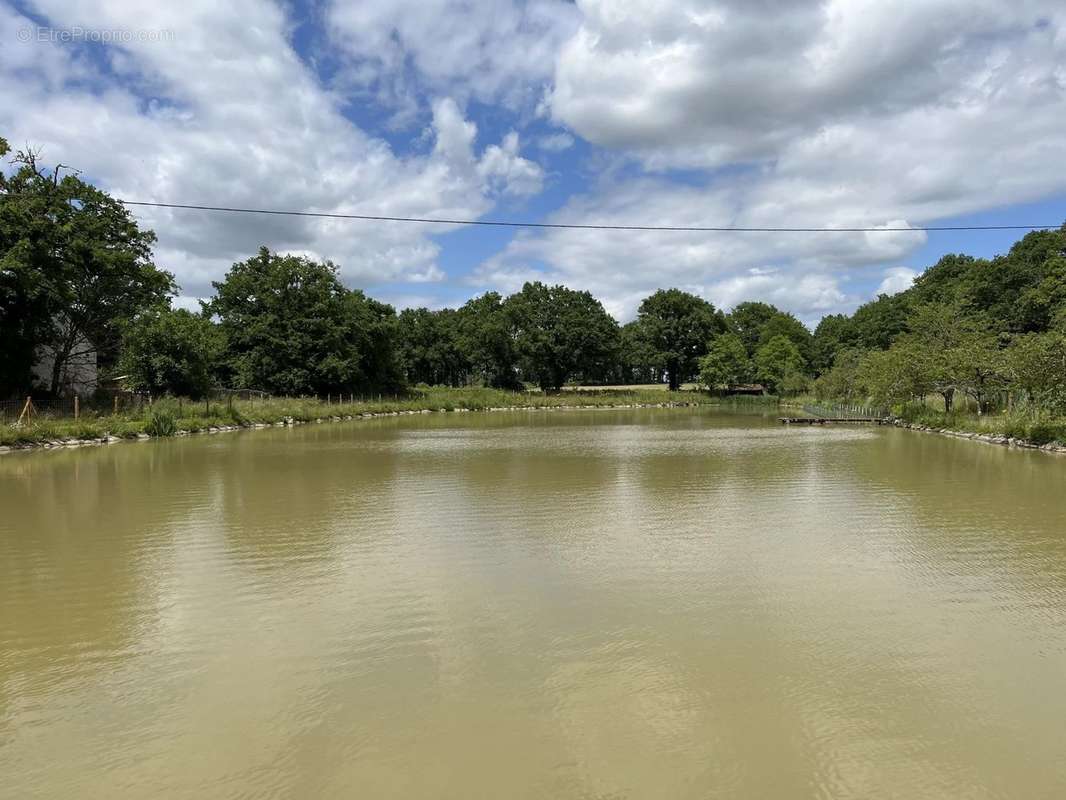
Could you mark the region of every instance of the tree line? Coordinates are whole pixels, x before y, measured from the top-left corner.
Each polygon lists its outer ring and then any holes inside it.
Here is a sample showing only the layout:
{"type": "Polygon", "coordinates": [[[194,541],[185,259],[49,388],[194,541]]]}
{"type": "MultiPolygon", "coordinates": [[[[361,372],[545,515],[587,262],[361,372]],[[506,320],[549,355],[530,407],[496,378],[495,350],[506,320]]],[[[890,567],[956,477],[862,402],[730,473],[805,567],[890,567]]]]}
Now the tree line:
{"type": "Polygon", "coordinates": [[[814,390],[821,398],[868,399],[885,404],[926,403],[931,396],[948,413],[962,396],[979,415],[1003,408],[1055,414],[1066,414],[1066,224],[1058,230],[1032,231],[1014,244],[1008,253],[989,259],[947,254],[917,278],[910,289],[895,295],[883,295],[859,308],[852,316],[832,315],[822,319],[814,334],[814,390]]]}
{"type": "MultiPolygon", "coordinates": [[[[392,393],[417,384],[518,388],[529,383],[551,392],[569,383],[602,384],[668,383],[674,390],[690,380],[723,391],[754,383],[771,393],[798,394],[812,390],[824,398],[896,403],[938,394],[950,410],[957,393],[968,395],[982,412],[1007,401],[1062,409],[1066,320],[1066,229],[1028,234],[1005,255],[989,260],[947,255],[901,294],[880,297],[849,315],[826,316],[813,333],[793,315],[763,302],[742,302],[727,313],[699,296],[671,287],[645,297],[634,320],[621,326],[590,292],[530,281],[510,297],[488,291],[457,308],[396,310],[341,283],[337,265],[264,249],[232,266],[197,312],[171,307],[177,288],[173,276],[153,263],[154,233],[141,229],[124,206],[61,165],[46,171],[32,151],[14,155],[12,172],[0,182],[0,398],[35,390],[62,393],[65,371],[82,348],[93,347],[100,370],[145,391],[199,397],[218,387],[261,389],[278,395],[392,393]],[[35,378],[33,367],[46,353],[52,363],[50,375],[35,378]]],[[[7,143],[0,139],[0,156],[8,153],[7,143]]]]}

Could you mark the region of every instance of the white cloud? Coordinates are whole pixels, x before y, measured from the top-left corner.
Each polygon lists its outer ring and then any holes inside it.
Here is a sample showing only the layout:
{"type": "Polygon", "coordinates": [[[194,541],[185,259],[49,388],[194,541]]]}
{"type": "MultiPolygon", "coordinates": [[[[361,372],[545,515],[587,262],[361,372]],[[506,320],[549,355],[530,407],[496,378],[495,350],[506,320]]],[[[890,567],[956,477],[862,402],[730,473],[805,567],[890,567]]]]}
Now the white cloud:
{"type": "Polygon", "coordinates": [[[561,152],[573,146],[575,142],[574,137],[567,133],[562,132],[539,137],[537,144],[540,149],[550,152],[561,152]]]}
{"type": "Polygon", "coordinates": [[[905,267],[895,267],[884,270],[884,278],[877,288],[876,293],[878,295],[884,294],[891,295],[897,294],[910,288],[919,273],[912,269],[905,267]]]}
{"type": "MultiPolygon", "coordinates": [[[[1066,192],[1066,139],[1066,7],[1055,0],[929,0],[893,3],[846,0],[654,0],[638,5],[617,0],[418,0],[329,3],[321,17],[331,50],[314,56],[339,63],[338,78],[326,87],[288,45],[293,22],[270,0],[141,5],[117,0],[39,0],[34,10],[59,27],[168,29],[173,39],[106,49],[106,70],[71,46],[6,42],[0,50],[0,130],[11,142],[44,144],[46,158],[75,164],[116,195],[139,199],[333,211],[386,216],[479,217],[504,198],[529,198],[544,188],[544,170],[521,152],[560,153],[581,137],[593,145],[591,157],[552,180],[553,191],[573,192],[548,221],[599,224],[768,227],[908,227],[1066,192]],[[397,126],[425,125],[397,149],[354,124],[342,113],[354,105],[397,126]]],[[[594,290],[618,316],[628,317],[648,291],[676,284],[727,306],[750,294],[789,308],[806,320],[855,306],[881,277],[884,290],[897,290],[908,279],[898,264],[927,241],[920,231],[761,234],[527,230],[480,266],[470,285],[507,291],[536,276],[594,290]]],[[[444,227],[143,210],[137,213],[160,234],[158,262],[176,272],[191,295],[202,296],[231,263],[264,243],[337,261],[349,283],[421,283],[415,295],[429,297],[445,277],[438,264],[444,227]]],[[[9,32],[27,23],[0,1],[0,25],[9,32]]]]}
{"type": "MultiPolygon", "coordinates": [[[[475,153],[476,128],[448,98],[437,101],[429,133],[433,146],[429,153],[399,158],[385,142],[366,134],[342,115],[336,98],[323,88],[287,44],[288,22],[279,7],[262,0],[240,0],[225,4],[196,0],[175,4],[41,0],[36,10],[55,26],[106,29],[129,27],[173,32],[167,42],[135,42],[104,52],[118,81],[71,46],[60,43],[6,43],[0,50],[0,129],[11,142],[42,145],[45,159],[74,165],[118,197],[140,200],[400,216],[479,217],[491,208],[494,193],[526,194],[539,188],[540,168],[519,156],[517,134],[475,153]]],[[[426,236],[445,227],[140,208],[136,215],[158,233],[157,263],[174,271],[188,296],[205,296],[233,261],[251,256],[261,244],[337,262],[348,283],[440,281],[439,245],[426,236]]],[[[34,24],[1,6],[7,32],[34,24]]]]}
{"type": "MultiPolygon", "coordinates": [[[[896,261],[927,240],[921,231],[874,233],[796,233],[631,231],[553,229],[519,234],[508,248],[483,264],[478,276],[484,286],[514,284],[507,276],[531,274],[593,291],[617,317],[630,318],[641,298],[658,287],[676,286],[702,294],[725,308],[744,298],[744,290],[785,307],[807,320],[851,307],[856,301],[839,288],[841,277],[850,269],[896,261]]],[[[575,198],[548,219],[582,224],[710,226],[763,227],[774,225],[782,218],[795,221],[798,226],[820,226],[827,208],[811,208],[802,192],[791,196],[760,175],[720,182],[709,187],[680,186],[663,179],[608,181],[575,198]]],[[[845,209],[831,209],[836,217],[829,222],[841,228],[870,225],[871,219],[849,215],[845,209]]]]}
{"type": "Polygon", "coordinates": [[[333,41],[348,62],[347,80],[377,92],[378,99],[387,102],[410,95],[413,86],[425,87],[431,93],[475,98],[483,102],[497,102],[512,108],[532,107],[540,98],[544,86],[550,81],[557,49],[576,28],[579,14],[574,4],[557,0],[366,0],[358,3],[330,2],[325,17],[333,41]]]}
{"type": "MultiPolygon", "coordinates": [[[[659,179],[625,177],[595,183],[554,215],[554,221],[605,224],[763,227],[916,227],[942,218],[1033,200],[1066,190],[1066,173],[1048,166],[1066,162],[1066,7],[1050,0],[1015,2],[943,0],[887,4],[868,0],[759,3],[662,0],[638,6],[607,0],[585,0],[581,28],[561,48],[547,105],[554,120],[595,144],[632,157],[659,179]],[[678,182],[667,171],[678,166],[702,173],[703,180],[678,182]]],[[[927,240],[922,232],[748,234],[551,231],[525,234],[483,267],[484,278],[525,266],[596,291],[625,316],[643,292],[666,284],[690,288],[726,304],[748,292],[777,301],[807,319],[852,307],[861,299],[843,289],[861,267],[885,267],[913,252],[927,240]]],[[[895,288],[903,279],[897,271],[885,285],[895,288]]]]}
{"type": "Polygon", "coordinates": [[[1006,100],[1008,91],[1048,82],[1048,91],[1062,78],[1063,40],[1057,36],[1065,11],[1053,0],[1024,0],[1006,5],[998,0],[932,0],[886,3],[875,0],[790,0],[783,2],[664,0],[638,5],[609,0],[586,0],[580,30],[563,45],[557,60],[551,108],[554,117],[594,143],[639,152],[651,166],[710,166],[771,158],[796,139],[815,135],[823,128],[858,121],[872,125],[918,108],[953,108],[961,114],[1006,100]]]}

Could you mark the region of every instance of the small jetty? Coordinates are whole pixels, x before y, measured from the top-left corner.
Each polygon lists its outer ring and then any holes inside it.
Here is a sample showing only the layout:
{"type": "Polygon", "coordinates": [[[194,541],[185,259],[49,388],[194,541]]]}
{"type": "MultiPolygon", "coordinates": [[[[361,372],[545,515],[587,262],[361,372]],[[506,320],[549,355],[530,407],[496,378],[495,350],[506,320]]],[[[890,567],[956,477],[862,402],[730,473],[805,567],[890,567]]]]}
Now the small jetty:
{"type": "Polygon", "coordinates": [[[782,417],[778,420],[784,424],[820,425],[833,424],[874,424],[881,425],[886,423],[886,419],[874,417],[838,417],[834,418],[820,417],[782,417]]]}
{"type": "Polygon", "coordinates": [[[794,425],[861,424],[873,424],[880,425],[887,424],[890,415],[887,409],[879,409],[860,406],[840,406],[804,405],[803,410],[807,416],[799,417],[780,417],[779,421],[783,424],[794,425]]]}

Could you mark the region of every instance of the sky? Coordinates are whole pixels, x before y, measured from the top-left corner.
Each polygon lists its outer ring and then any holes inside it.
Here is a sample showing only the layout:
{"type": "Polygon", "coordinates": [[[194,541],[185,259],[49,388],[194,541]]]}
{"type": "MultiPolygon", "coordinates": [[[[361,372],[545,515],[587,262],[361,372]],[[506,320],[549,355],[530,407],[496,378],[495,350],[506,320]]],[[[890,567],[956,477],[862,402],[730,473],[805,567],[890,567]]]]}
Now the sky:
{"type": "MultiPolygon", "coordinates": [[[[250,0],[137,3],[120,0],[0,0],[0,132],[14,147],[34,146],[46,163],[63,162],[117,197],[130,200],[374,215],[623,225],[906,228],[935,225],[1060,225],[1066,215],[1066,5],[1059,0],[728,0],[578,0],[361,0],[357,2],[250,0]]],[[[136,217],[157,233],[156,264],[174,273],[182,289],[176,304],[194,308],[233,263],[250,257],[261,246],[335,262],[345,283],[401,308],[454,306],[487,290],[514,291],[529,279],[591,290],[620,322],[632,319],[641,299],[659,287],[682,287],[726,309],[748,298],[771,302],[813,325],[825,314],[851,311],[880,292],[903,291],[917,273],[951,251],[987,256],[1006,251],[1021,232],[701,233],[521,229],[298,218],[137,208],[136,217]]]]}

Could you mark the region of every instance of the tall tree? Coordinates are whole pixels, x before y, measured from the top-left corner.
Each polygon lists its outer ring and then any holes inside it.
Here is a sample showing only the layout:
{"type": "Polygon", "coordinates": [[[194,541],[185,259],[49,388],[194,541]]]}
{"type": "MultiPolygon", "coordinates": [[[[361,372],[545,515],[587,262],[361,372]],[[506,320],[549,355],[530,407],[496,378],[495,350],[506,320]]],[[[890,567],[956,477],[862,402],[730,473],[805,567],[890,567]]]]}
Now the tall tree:
{"type": "Polygon", "coordinates": [[[469,301],[457,311],[458,342],[460,350],[468,363],[474,379],[492,387],[509,389],[518,387],[517,356],[508,318],[502,297],[497,292],[488,292],[469,301]]]}
{"type": "Polygon", "coordinates": [[[639,321],[634,320],[621,327],[617,370],[619,382],[623,384],[644,383],[655,383],[661,379],[655,364],[655,355],[648,343],[641,334],[639,321]]]}
{"type": "Polygon", "coordinates": [[[223,281],[213,283],[217,295],[205,305],[205,311],[218,317],[227,342],[228,358],[237,386],[288,394],[392,390],[400,381],[392,343],[394,319],[393,308],[367,298],[360,292],[348,291],[338,280],[337,269],[331,262],[321,263],[299,256],[275,254],[263,247],[255,257],[234,264],[223,281]]]}
{"type": "Polygon", "coordinates": [[[812,358],[813,340],[811,332],[800,320],[790,313],[784,312],[776,312],[762,326],[759,331],[758,346],[762,346],[777,336],[784,336],[794,343],[803,357],[805,362],[809,364],[812,358]]]}
{"type": "Polygon", "coordinates": [[[747,381],[750,377],[752,367],[745,347],[739,336],[733,333],[725,333],[715,337],[707,353],[700,361],[700,382],[710,389],[722,386],[728,389],[747,381]]]}
{"type": "Polygon", "coordinates": [[[778,392],[786,378],[793,373],[801,373],[806,365],[798,347],[785,335],[777,335],[761,346],[756,353],[754,361],[756,378],[765,385],[772,394],[778,392]]]}
{"type": "Polygon", "coordinates": [[[850,349],[853,338],[850,318],[843,314],[833,314],[822,317],[813,335],[811,367],[816,374],[820,374],[834,366],[838,353],[843,350],[850,349]]]}
{"type": "Polygon", "coordinates": [[[897,337],[907,329],[907,321],[912,308],[912,296],[908,291],[893,295],[880,295],[874,300],[859,307],[851,319],[852,345],[866,350],[887,349],[897,337]]]}
{"type": "Polygon", "coordinates": [[[436,311],[421,308],[404,310],[399,314],[397,327],[399,356],[408,382],[435,385],[461,385],[465,383],[469,368],[469,362],[460,346],[457,311],[450,309],[436,311]]]}
{"type": "Polygon", "coordinates": [[[556,391],[573,376],[589,380],[600,380],[608,374],[617,351],[619,331],[617,323],[604,309],[601,303],[588,292],[572,290],[560,285],[550,286],[537,282],[524,284],[521,291],[509,297],[505,305],[521,370],[526,378],[535,382],[545,391],[556,391]]]}
{"type": "Polygon", "coordinates": [[[47,387],[54,394],[62,390],[68,368],[80,352],[94,351],[104,364],[116,359],[123,325],[145,310],[164,306],[176,289],[172,276],[154,266],[152,255],[155,233],[140,229],[124,205],[57,165],[49,172],[40,165],[33,150],[16,154],[14,174],[3,180],[0,206],[0,329],[12,354],[3,359],[0,374],[7,390],[24,387],[29,379],[27,367],[43,354],[52,364],[47,387]]]}
{"type": "Polygon", "coordinates": [[[740,338],[746,348],[749,358],[753,357],[760,344],[765,342],[762,337],[764,326],[776,315],[781,313],[777,307],[761,301],[745,301],[736,305],[726,317],[729,329],[740,338]]]}
{"type": "Polygon", "coordinates": [[[657,291],[642,302],[637,313],[641,334],[651,353],[656,366],[668,375],[670,389],[677,390],[683,382],[695,377],[698,367],[698,361],[707,351],[708,344],[715,335],[725,331],[727,324],[711,303],[695,295],[675,289],[657,291]]]}

